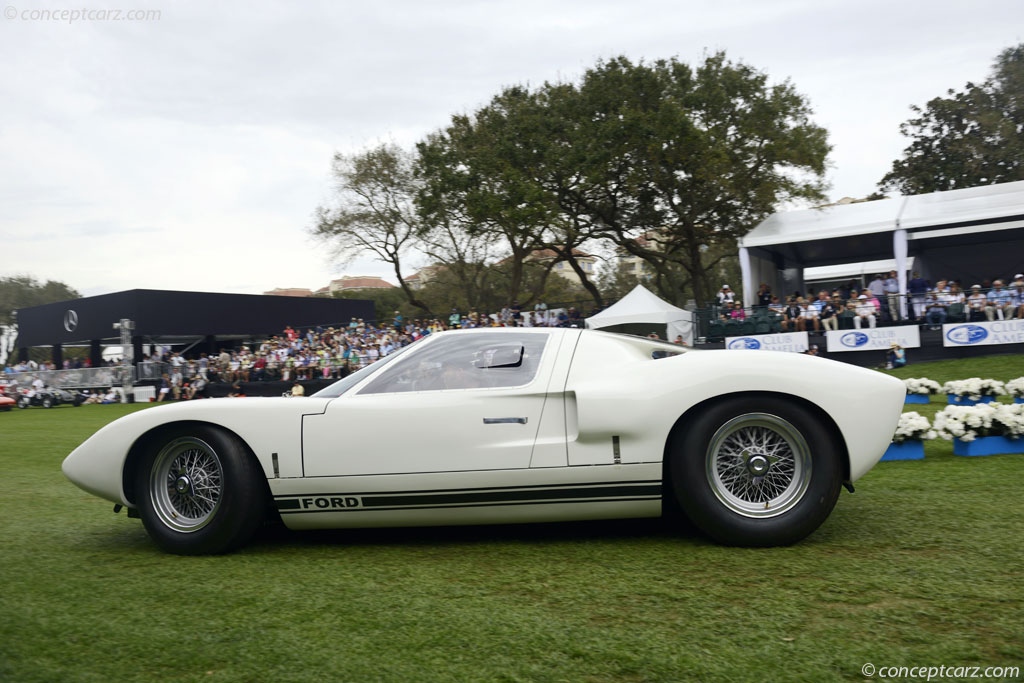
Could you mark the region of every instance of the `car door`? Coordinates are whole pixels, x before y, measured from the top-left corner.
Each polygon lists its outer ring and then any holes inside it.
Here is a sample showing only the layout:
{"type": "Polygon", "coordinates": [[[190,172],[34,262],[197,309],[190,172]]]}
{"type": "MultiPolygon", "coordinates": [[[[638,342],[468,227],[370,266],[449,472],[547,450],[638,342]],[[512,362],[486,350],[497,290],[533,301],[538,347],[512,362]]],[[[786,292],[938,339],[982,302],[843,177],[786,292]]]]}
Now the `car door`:
{"type": "Polygon", "coordinates": [[[562,337],[547,330],[510,332],[471,332],[443,335],[384,368],[363,385],[331,402],[323,414],[303,416],[303,469],[305,477],[468,471],[528,468],[547,397],[547,386],[562,337]]]}

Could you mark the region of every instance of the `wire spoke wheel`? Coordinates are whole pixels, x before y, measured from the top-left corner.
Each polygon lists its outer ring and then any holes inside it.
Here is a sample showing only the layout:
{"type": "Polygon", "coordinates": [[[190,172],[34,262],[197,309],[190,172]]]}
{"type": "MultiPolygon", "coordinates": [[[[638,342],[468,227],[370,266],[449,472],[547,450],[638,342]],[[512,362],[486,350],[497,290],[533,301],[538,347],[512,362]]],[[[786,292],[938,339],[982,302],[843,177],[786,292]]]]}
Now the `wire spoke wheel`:
{"type": "Polygon", "coordinates": [[[800,431],[784,419],[765,413],[746,413],[729,420],[716,431],[708,444],[705,460],[706,475],[712,491],[719,501],[732,511],[744,516],[758,518],[777,516],[792,508],[804,497],[810,481],[812,465],[809,446],[800,431]]]}
{"type": "Polygon", "coordinates": [[[221,503],[224,474],[222,463],[216,451],[207,442],[195,437],[179,437],[166,444],[157,454],[150,472],[149,490],[154,512],[159,520],[169,528],[181,532],[193,532],[203,528],[213,519],[221,503]]]}

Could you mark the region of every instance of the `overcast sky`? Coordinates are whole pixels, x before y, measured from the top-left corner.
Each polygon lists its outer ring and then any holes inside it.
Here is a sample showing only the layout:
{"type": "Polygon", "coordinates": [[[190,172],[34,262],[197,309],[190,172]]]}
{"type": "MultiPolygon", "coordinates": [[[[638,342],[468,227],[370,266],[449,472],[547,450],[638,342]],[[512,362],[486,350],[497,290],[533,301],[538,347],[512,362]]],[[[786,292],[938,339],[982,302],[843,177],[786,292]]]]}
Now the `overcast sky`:
{"type": "Polygon", "coordinates": [[[0,40],[0,273],[61,280],[87,295],[138,288],[258,293],[277,287],[319,288],[343,274],[392,275],[384,265],[365,260],[339,267],[306,235],[314,208],[330,198],[330,162],[335,151],[351,152],[387,139],[408,146],[458,113],[482,105],[503,85],[576,78],[599,58],[623,54],[635,60],[676,56],[690,64],[719,49],[768,73],[773,82],[788,78],[808,97],[832,144],[829,198],[867,196],[907,144],[897,127],[910,116],[909,107],[986,77],[998,52],[1024,40],[1024,4],[1021,0],[828,2],[824,0],[495,2],[168,2],[46,3],[35,0],[4,0],[0,40]],[[44,19],[43,11],[158,10],[158,17],[102,21],[100,17],[44,19]]]}

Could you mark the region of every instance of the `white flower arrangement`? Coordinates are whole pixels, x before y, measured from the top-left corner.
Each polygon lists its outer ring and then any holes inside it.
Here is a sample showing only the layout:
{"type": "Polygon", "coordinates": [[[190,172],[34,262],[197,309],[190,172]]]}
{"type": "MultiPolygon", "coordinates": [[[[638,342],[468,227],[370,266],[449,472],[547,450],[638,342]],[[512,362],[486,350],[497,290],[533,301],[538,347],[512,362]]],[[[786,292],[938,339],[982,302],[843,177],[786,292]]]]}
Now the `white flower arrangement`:
{"type": "MultiPolygon", "coordinates": [[[[907,394],[919,394],[923,395],[942,393],[943,387],[938,382],[925,378],[910,378],[902,380],[905,385],[907,394]]],[[[1021,388],[1024,389],[1024,384],[1021,388]]]]}
{"type": "Polygon", "coordinates": [[[965,380],[954,380],[946,382],[941,389],[947,394],[965,396],[974,401],[980,400],[982,396],[996,396],[1006,394],[1005,384],[997,380],[973,377],[965,380]]]}
{"type": "Polygon", "coordinates": [[[1019,377],[1006,383],[1005,387],[1009,395],[1015,397],[1024,397],[1024,377],[1019,377]]]}
{"type": "Polygon", "coordinates": [[[1013,439],[1024,435],[1024,404],[1008,404],[993,403],[970,406],[948,406],[936,414],[933,426],[939,437],[948,440],[959,439],[965,442],[973,441],[978,438],[989,436],[1002,436],[1013,439]]]}
{"type": "Polygon", "coordinates": [[[901,443],[911,440],[925,440],[936,439],[937,433],[933,429],[927,418],[914,411],[910,411],[901,414],[896,431],[892,440],[896,443],[901,443]]]}

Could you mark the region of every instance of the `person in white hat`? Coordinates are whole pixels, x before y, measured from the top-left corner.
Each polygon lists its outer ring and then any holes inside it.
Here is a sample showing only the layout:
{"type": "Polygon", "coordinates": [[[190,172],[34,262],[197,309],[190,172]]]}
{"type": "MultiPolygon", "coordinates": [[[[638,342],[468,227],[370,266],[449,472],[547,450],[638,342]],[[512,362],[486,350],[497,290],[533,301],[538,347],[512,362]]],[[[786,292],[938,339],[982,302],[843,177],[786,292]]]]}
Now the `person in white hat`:
{"type": "Polygon", "coordinates": [[[735,301],[735,293],[731,289],[728,284],[724,284],[717,295],[719,304],[723,306],[727,303],[735,301]]]}
{"type": "Polygon", "coordinates": [[[877,321],[876,311],[875,307],[866,294],[859,294],[855,309],[856,316],[854,320],[855,329],[861,329],[863,321],[867,321],[870,328],[875,328],[877,321]]]}

